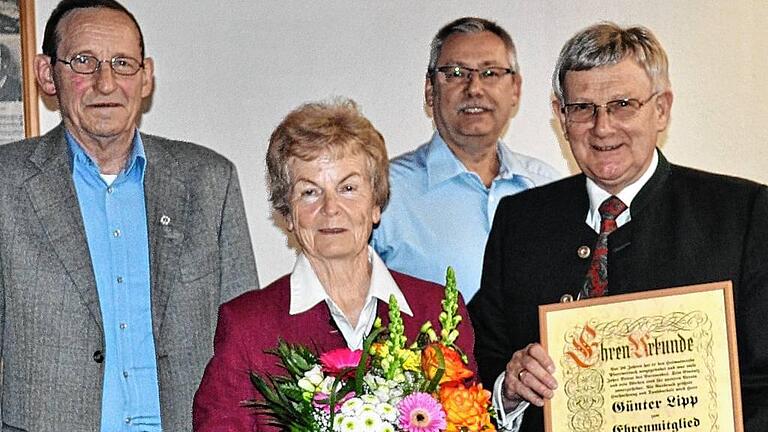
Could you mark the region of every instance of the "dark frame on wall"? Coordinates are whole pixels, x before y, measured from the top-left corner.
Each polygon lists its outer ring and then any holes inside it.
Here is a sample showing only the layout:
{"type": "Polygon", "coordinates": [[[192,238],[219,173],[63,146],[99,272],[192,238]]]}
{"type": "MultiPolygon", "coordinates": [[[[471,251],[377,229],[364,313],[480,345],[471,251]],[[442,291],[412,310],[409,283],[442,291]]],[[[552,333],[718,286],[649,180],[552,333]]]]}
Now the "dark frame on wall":
{"type": "Polygon", "coordinates": [[[34,6],[34,0],[0,0],[0,144],[11,142],[39,135],[39,95],[34,70],[34,63],[36,51],[36,24],[34,6]]]}

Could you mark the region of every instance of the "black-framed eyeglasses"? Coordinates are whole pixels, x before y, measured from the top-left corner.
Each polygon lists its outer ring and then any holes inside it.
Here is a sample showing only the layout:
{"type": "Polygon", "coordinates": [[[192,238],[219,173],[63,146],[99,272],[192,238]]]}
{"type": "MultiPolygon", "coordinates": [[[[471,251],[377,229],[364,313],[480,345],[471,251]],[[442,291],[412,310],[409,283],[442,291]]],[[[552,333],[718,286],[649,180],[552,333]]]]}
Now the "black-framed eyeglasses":
{"type": "Polygon", "coordinates": [[[611,115],[616,120],[621,121],[625,121],[634,117],[640,110],[644,106],[661,92],[654,92],[646,99],[642,101],[634,98],[627,98],[610,101],[604,104],[598,104],[582,102],[572,103],[567,103],[561,107],[561,111],[569,122],[580,123],[585,123],[592,122],[596,116],[599,108],[604,108],[607,114],[611,115]]]}
{"type": "Polygon", "coordinates": [[[447,83],[454,83],[469,82],[473,72],[482,81],[488,83],[496,83],[504,76],[508,74],[514,75],[515,71],[511,68],[497,67],[486,67],[478,69],[457,65],[443,65],[429,71],[430,76],[436,75],[441,78],[447,83]]]}
{"type": "Polygon", "coordinates": [[[140,69],[144,68],[144,62],[131,57],[118,56],[105,60],[101,60],[93,56],[85,54],[79,54],[74,56],[69,60],[56,58],[56,61],[66,64],[76,73],[81,74],[93,74],[99,70],[102,63],[108,63],[113,71],[118,75],[129,76],[135,75],[140,69]]]}

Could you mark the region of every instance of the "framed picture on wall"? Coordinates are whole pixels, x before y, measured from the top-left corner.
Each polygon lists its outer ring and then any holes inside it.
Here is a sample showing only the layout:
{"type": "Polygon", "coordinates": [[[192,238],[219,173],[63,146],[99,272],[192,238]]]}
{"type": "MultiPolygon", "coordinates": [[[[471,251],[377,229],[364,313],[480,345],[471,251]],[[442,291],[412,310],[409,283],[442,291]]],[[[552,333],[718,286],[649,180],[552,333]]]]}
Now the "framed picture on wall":
{"type": "Polygon", "coordinates": [[[34,77],[33,62],[36,50],[35,41],[35,29],[34,0],[0,0],[0,144],[38,135],[39,129],[37,84],[34,77]]]}

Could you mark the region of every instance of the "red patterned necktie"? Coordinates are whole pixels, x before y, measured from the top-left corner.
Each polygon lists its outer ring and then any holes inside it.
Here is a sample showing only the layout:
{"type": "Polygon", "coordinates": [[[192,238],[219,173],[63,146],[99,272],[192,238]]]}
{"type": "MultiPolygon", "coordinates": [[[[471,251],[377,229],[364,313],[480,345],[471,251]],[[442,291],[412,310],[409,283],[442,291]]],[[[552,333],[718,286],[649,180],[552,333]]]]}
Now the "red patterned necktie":
{"type": "Polygon", "coordinates": [[[600,232],[593,252],[592,259],[587,275],[584,288],[584,292],[589,297],[598,297],[604,295],[607,290],[608,280],[608,235],[617,228],[616,217],[622,213],[627,207],[620,199],[615,196],[611,196],[602,203],[598,210],[601,216],[600,232]]]}

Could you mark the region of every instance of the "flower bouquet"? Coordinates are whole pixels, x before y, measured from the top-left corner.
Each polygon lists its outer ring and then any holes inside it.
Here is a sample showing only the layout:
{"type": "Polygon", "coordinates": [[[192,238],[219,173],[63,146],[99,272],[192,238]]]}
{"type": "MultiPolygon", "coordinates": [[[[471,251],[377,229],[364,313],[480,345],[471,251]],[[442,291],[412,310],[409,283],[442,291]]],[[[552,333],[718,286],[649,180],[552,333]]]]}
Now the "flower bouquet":
{"type": "Polygon", "coordinates": [[[458,292],[453,269],[447,269],[445,294],[439,319],[440,325],[439,335],[430,322],[423,324],[417,339],[408,345],[397,301],[391,296],[389,303],[389,325],[383,328],[378,318],[362,350],[354,351],[345,348],[317,354],[305,347],[281,341],[271,353],[276,355],[287,376],[262,376],[257,373],[251,373],[251,381],[264,399],[248,403],[269,420],[269,424],[285,431],[318,432],[387,431],[430,432],[494,431],[491,419],[490,393],[479,384],[471,383],[473,372],[466,367],[467,358],[454,343],[459,336],[457,327],[462,318],[458,313],[458,292]]]}

